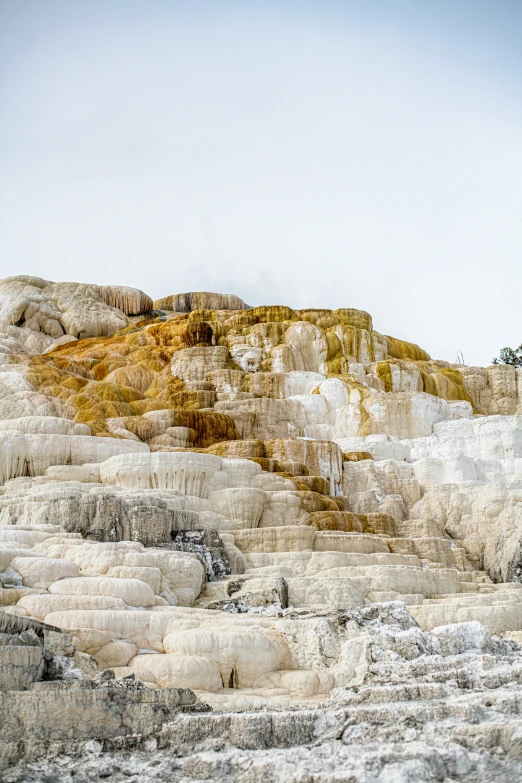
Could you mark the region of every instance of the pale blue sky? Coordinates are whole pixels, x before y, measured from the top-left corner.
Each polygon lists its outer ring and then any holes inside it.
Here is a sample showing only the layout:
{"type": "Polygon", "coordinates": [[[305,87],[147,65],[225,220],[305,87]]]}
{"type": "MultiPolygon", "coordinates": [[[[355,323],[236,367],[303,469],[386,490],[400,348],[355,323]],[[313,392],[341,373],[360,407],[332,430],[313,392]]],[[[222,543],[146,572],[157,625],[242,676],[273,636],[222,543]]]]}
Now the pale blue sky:
{"type": "Polygon", "coordinates": [[[453,361],[459,348],[469,363],[487,364],[503,345],[521,343],[522,223],[522,3],[517,0],[403,0],[241,2],[156,0],[0,0],[0,276],[27,272],[51,279],[136,285],[154,297],[190,290],[232,291],[254,305],[276,303],[299,307],[355,307],[371,311],[377,330],[420,343],[432,356],[453,361]]]}

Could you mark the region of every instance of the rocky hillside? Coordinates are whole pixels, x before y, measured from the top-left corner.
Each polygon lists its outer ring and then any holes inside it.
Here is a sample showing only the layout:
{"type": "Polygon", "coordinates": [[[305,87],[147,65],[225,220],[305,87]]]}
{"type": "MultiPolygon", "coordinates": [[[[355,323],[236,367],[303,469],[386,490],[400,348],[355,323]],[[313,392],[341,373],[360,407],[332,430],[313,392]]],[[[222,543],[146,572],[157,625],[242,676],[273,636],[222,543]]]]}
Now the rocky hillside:
{"type": "Polygon", "coordinates": [[[371,315],[355,309],[295,311],[285,306],[250,307],[235,295],[196,293],[169,295],[155,302],[136,288],[49,282],[22,275],[0,281],[0,615],[66,637],[68,666],[45,666],[37,644],[0,634],[0,709],[16,719],[0,746],[6,781],[43,780],[55,774],[65,755],[80,760],[71,781],[118,778],[126,763],[142,781],[163,780],[168,767],[173,780],[322,781],[519,780],[522,774],[519,734],[522,613],[522,371],[509,366],[469,367],[432,359],[422,347],[374,331],[371,315]],[[136,718],[104,720],[94,717],[113,693],[136,718]],[[52,721],[53,712],[69,713],[75,703],[84,721],[52,721]],[[44,734],[35,726],[34,708],[50,723],[44,734]],[[145,749],[156,742],[155,767],[145,749]],[[102,743],[93,757],[92,740],[102,743]]]}

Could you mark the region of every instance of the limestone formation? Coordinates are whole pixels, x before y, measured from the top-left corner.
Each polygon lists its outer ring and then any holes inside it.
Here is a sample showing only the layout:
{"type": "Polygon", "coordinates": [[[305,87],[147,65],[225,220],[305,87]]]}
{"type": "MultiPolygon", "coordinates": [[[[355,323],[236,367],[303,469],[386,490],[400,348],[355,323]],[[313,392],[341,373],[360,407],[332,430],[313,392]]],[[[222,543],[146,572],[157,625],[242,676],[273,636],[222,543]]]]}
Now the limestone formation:
{"type": "Polygon", "coordinates": [[[369,314],[353,309],[296,311],[284,306],[250,307],[233,295],[198,293],[171,295],[154,302],[144,293],[127,287],[56,283],[20,275],[0,282],[0,670],[2,715],[15,715],[0,742],[0,762],[15,765],[6,780],[45,780],[68,754],[77,780],[120,775],[110,765],[129,765],[142,780],[155,779],[146,756],[146,742],[160,742],[159,769],[167,768],[173,743],[181,736],[171,779],[275,780],[390,780],[401,763],[411,780],[521,779],[522,765],[517,743],[522,630],[522,370],[511,367],[474,368],[432,359],[421,347],[376,332],[369,314]],[[67,652],[50,653],[28,631],[40,639],[67,639],[67,652]],[[93,756],[87,740],[104,740],[103,753],[93,756]],[[66,722],[81,712],[86,716],[79,729],[66,722]],[[259,779],[244,770],[259,763],[259,779]],[[36,724],[40,714],[52,728],[36,724]],[[65,717],[52,723],[53,710],[65,717]]]}

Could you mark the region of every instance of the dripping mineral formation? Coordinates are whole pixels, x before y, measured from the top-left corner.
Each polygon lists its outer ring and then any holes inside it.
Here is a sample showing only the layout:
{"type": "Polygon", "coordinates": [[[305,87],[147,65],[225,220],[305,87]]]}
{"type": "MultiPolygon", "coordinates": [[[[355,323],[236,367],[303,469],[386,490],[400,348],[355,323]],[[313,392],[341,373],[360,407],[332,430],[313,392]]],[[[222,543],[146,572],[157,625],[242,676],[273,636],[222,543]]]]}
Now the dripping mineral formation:
{"type": "Polygon", "coordinates": [[[376,332],[369,313],[353,309],[297,311],[285,306],[250,307],[233,294],[176,293],[155,302],[135,288],[52,282],[19,275],[0,282],[0,777],[9,783],[25,781],[161,780],[296,783],[522,780],[522,413],[522,370],[502,364],[480,369],[432,359],[420,346],[376,332]]]}

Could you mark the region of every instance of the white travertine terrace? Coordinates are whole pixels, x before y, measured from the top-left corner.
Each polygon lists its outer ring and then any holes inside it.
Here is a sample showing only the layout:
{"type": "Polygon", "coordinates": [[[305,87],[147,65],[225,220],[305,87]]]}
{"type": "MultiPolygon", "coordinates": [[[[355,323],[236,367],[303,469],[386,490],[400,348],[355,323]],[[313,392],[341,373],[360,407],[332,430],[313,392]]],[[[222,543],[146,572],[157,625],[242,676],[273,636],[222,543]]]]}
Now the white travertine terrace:
{"type": "Polygon", "coordinates": [[[62,283],[19,276],[0,282],[0,608],[8,614],[40,620],[72,634],[81,666],[135,676],[150,689],[189,688],[218,711],[315,707],[364,682],[371,668],[367,630],[338,625],[343,613],[398,601],[406,606],[419,639],[446,639],[465,650],[470,637],[490,640],[489,633],[522,640],[522,372],[511,367],[473,368],[432,361],[421,348],[374,332],[369,315],[355,310],[293,312],[288,308],[249,308],[234,297],[179,295],[155,303],[135,289],[62,283]],[[201,309],[216,302],[235,310],[201,309]]]}

